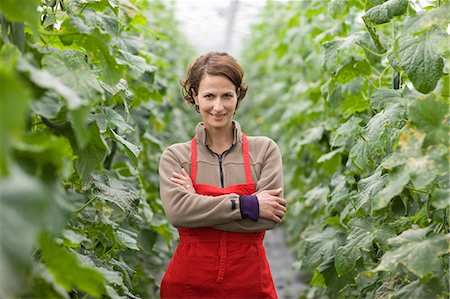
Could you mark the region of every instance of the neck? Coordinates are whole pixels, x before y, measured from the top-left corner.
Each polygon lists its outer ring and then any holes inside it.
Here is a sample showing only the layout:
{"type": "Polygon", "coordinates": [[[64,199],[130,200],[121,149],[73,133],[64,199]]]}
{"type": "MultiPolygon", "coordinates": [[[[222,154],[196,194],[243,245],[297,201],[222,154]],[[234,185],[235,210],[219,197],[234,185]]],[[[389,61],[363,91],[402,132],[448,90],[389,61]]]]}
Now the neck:
{"type": "Polygon", "coordinates": [[[233,127],[231,124],[229,127],[220,129],[208,128],[206,128],[207,136],[207,137],[206,141],[208,146],[214,151],[218,153],[221,153],[231,147],[234,137],[233,131],[233,127]]]}

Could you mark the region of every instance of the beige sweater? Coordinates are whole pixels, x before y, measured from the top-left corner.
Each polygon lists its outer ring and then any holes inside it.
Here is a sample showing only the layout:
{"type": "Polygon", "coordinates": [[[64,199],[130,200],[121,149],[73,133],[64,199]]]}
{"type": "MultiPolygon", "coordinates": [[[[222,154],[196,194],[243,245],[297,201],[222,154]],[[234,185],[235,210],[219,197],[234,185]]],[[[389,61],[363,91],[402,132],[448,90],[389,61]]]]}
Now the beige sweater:
{"type": "MultiPolygon", "coordinates": [[[[220,230],[229,231],[249,232],[260,231],[274,228],[277,224],[270,220],[260,218],[257,222],[241,218],[240,208],[232,209],[232,198],[239,206],[239,195],[231,194],[213,197],[190,193],[170,180],[174,171],[180,173],[183,167],[189,174],[191,169],[191,140],[186,142],[174,144],[167,148],[162,154],[159,167],[160,181],[160,194],[164,209],[170,223],[176,227],[192,228],[197,227],[212,227],[220,230]]],[[[256,137],[248,136],[251,170],[257,192],[269,189],[283,188],[283,176],[281,155],[277,144],[268,137],[256,137]]],[[[219,161],[218,156],[206,147],[206,130],[203,124],[199,123],[196,128],[197,144],[197,184],[206,184],[221,187],[219,161]]],[[[224,187],[246,183],[242,150],[241,129],[239,124],[234,120],[234,139],[232,147],[222,155],[222,164],[224,183],[224,187]]]]}

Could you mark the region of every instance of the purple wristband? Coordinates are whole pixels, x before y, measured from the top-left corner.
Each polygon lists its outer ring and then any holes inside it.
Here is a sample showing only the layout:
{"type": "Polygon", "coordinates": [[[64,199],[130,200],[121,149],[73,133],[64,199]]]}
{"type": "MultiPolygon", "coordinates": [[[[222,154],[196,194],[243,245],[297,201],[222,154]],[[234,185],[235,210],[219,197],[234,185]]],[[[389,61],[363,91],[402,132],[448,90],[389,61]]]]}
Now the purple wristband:
{"type": "Polygon", "coordinates": [[[242,217],[242,219],[250,219],[254,221],[257,221],[259,217],[259,203],[256,195],[241,195],[239,199],[240,201],[240,209],[242,217]]]}

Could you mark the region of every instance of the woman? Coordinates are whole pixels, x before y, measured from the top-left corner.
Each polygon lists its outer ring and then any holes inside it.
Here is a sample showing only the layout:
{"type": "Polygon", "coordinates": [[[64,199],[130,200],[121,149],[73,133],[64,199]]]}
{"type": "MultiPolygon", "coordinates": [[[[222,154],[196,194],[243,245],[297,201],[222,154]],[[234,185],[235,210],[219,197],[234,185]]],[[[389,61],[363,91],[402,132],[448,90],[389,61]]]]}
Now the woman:
{"type": "Polygon", "coordinates": [[[223,52],[211,52],[199,57],[189,68],[186,79],[182,83],[185,100],[192,104],[201,115],[203,121],[197,125],[195,137],[190,141],[172,145],[165,150],[160,161],[160,193],[165,212],[171,224],[178,228],[180,240],[161,283],[161,298],[277,298],[265,252],[262,242],[265,230],[273,228],[280,223],[286,211],[286,202],[282,197],[283,177],[281,155],[276,143],[267,137],[248,137],[242,133],[240,125],[232,119],[239,104],[246,94],[247,86],[243,79],[243,70],[233,57],[223,52]]]}

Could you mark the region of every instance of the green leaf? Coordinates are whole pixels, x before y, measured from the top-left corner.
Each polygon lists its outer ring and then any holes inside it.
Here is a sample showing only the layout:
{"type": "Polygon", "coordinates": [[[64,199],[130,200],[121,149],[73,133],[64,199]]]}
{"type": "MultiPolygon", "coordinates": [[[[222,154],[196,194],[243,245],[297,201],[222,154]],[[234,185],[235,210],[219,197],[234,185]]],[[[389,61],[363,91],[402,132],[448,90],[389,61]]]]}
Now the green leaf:
{"type": "Polygon", "coordinates": [[[415,35],[431,28],[435,26],[438,26],[446,31],[450,17],[450,2],[444,2],[440,6],[428,11],[420,11],[413,15],[408,17],[401,25],[402,29],[401,30],[402,34],[407,35],[415,35]]]}
{"type": "Polygon", "coordinates": [[[88,122],[88,117],[90,113],[90,106],[82,106],[70,111],[68,117],[72,124],[73,131],[77,141],[77,145],[80,149],[84,149],[90,139],[89,127],[88,122]]]}
{"type": "Polygon", "coordinates": [[[366,60],[358,59],[351,57],[348,62],[343,63],[336,72],[335,77],[336,82],[341,83],[348,83],[356,77],[360,77],[362,73],[367,76],[370,75],[371,66],[366,60]]]}
{"type": "Polygon", "coordinates": [[[45,230],[57,232],[62,229],[68,216],[62,207],[60,195],[58,190],[51,188],[40,180],[27,174],[16,166],[11,167],[9,176],[0,180],[0,224],[2,241],[0,243],[0,288],[3,294],[9,298],[23,290],[25,275],[32,263],[32,252],[37,246],[39,235],[41,231],[45,230]]]}
{"type": "Polygon", "coordinates": [[[139,251],[139,249],[137,245],[137,240],[129,234],[120,230],[116,232],[116,234],[121,243],[122,243],[128,248],[139,251]]]}
{"type": "Polygon", "coordinates": [[[96,269],[82,264],[77,258],[75,254],[60,246],[51,238],[46,234],[42,234],[40,243],[41,247],[42,260],[47,267],[50,273],[52,273],[59,285],[63,286],[67,290],[69,291],[76,287],[86,292],[91,296],[98,297],[105,293],[105,286],[106,282],[102,274],[97,271],[96,269]]]}
{"type": "Polygon", "coordinates": [[[298,142],[298,146],[301,146],[307,144],[312,143],[321,139],[323,134],[324,130],[323,126],[316,126],[318,127],[311,128],[306,132],[304,133],[304,137],[300,140],[298,142]]]}
{"type": "Polygon", "coordinates": [[[379,88],[375,90],[370,99],[371,108],[378,112],[386,108],[387,106],[401,102],[402,102],[401,91],[402,90],[397,90],[385,88],[379,88]]]}
{"type": "Polygon", "coordinates": [[[441,145],[428,147],[425,152],[423,149],[424,140],[426,136],[425,133],[412,129],[406,129],[400,136],[398,142],[395,147],[395,151],[391,155],[386,157],[381,164],[384,168],[392,169],[401,165],[405,166],[411,177],[411,181],[416,188],[420,189],[424,188],[428,185],[439,175],[445,175],[448,171],[448,164],[445,157],[448,153],[444,146],[441,145]]]}
{"type": "Polygon", "coordinates": [[[4,14],[9,21],[18,22],[27,22],[36,33],[38,30],[38,19],[39,21],[38,5],[40,4],[40,0],[29,0],[25,1],[7,0],[2,0],[0,3],[0,12],[4,14]]]}
{"type": "Polygon", "coordinates": [[[450,189],[437,189],[432,193],[432,197],[431,202],[434,207],[438,209],[444,209],[450,207],[450,189]]]}
{"type": "MultiPolygon", "coordinates": [[[[339,67],[338,60],[342,61],[343,59],[338,55],[344,55],[344,57],[347,57],[346,52],[349,52],[351,49],[356,48],[359,50],[359,46],[356,44],[361,40],[362,36],[360,34],[356,34],[345,37],[340,37],[328,42],[323,43],[322,47],[323,46],[325,50],[323,64],[326,70],[332,72],[336,72],[339,67]]],[[[350,64],[348,68],[353,69],[353,64],[350,64]]]]}
{"type": "Polygon", "coordinates": [[[378,5],[370,8],[362,18],[370,21],[376,24],[381,24],[389,22],[393,17],[402,15],[407,11],[409,0],[390,0],[378,5]]]}
{"type": "Polygon", "coordinates": [[[382,190],[385,185],[385,179],[386,175],[382,175],[382,171],[376,171],[370,176],[366,178],[362,179],[358,183],[358,188],[359,192],[357,196],[358,203],[357,205],[357,209],[363,208],[368,211],[372,202],[374,197],[378,192],[382,190]]]}
{"type": "Polygon", "coordinates": [[[31,98],[31,92],[30,88],[23,80],[15,70],[16,63],[20,53],[18,49],[10,44],[2,45],[0,52],[0,88],[1,92],[0,103],[0,141],[1,145],[0,150],[0,176],[4,176],[8,173],[9,165],[11,159],[10,154],[11,145],[19,139],[24,128],[28,104],[31,98]]]}
{"type": "Polygon", "coordinates": [[[409,106],[407,114],[410,121],[419,129],[427,133],[427,139],[433,144],[448,144],[448,137],[449,139],[448,131],[446,127],[446,121],[448,121],[449,109],[448,111],[449,106],[441,100],[443,99],[434,94],[430,94],[425,97],[416,98],[409,106]]]}
{"type": "Polygon", "coordinates": [[[362,139],[361,139],[357,141],[357,142],[351,149],[349,155],[349,161],[350,161],[356,166],[360,169],[363,170],[367,168],[369,164],[370,154],[370,150],[368,145],[366,141],[362,139]]]}
{"type": "Polygon", "coordinates": [[[96,109],[97,113],[94,116],[99,127],[99,129],[102,134],[107,132],[107,129],[118,129],[123,132],[134,131],[134,128],[127,123],[124,119],[121,114],[109,107],[97,107],[96,109]]]}
{"type": "Polygon", "coordinates": [[[393,104],[386,109],[373,116],[369,121],[363,131],[364,137],[371,149],[371,150],[375,150],[384,148],[388,136],[387,132],[393,129],[397,123],[403,120],[405,109],[401,104],[393,104]]]}
{"type": "Polygon", "coordinates": [[[139,203],[140,198],[138,193],[131,186],[123,184],[122,182],[112,176],[101,176],[97,174],[92,175],[93,181],[93,195],[96,197],[106,201],[114,203],[116,205],[123,211],[128,215],[132,215],[137,213],[137,207],[139,203]]]}
{"type": "Polygon", "coordinates": [[[411,299],[434,298],[440,298],[442,294],[443,289],[444,289],[439,278],[431,276],[432,277],[425,277],[421,279],[416,280],[405,286],[395,291],[392,295],[392,299],[411,299]]]}
{"type": "Polygon", "coordinates": [[[78,158],[76,161],[75,166],[78,173],[85,180],[93,170],[98,169],[103,162],[106,156],[109,152],[109,149],[105,141],[101,135],[97,126],[95,122],[89,126],[89,137],[87,145],[82,149],[73,149],[78,158]]]}
{"type": "Polygon", "coordinates": [[[122,144],[125,148],[127,154],[131,161],[133,166],[137,167],[139,163],[138,157],[140,152],[140,148],[132,143],[127,141],[121,136],[114,132],[114,130],[110,129],[110,132],[116,141],[122,144]]]}
{"type": "Polygon", "coordinates": [[[311,270],[321,265],[324,267],[330,267],[330,265],[326,265],[333,259],[337,248],[343,244],[344,240],[342,232],[334,227],[326,227],[324,230],[321,225],[315,225],[313,226],[309,226],[304,232],[304,239],[300,242],[304,243],[304,249],[302,253],[304,257],[302,264],[302,268],[306,270],[311,270]]]}
{"type": "Polygon", "coordinates": [[[114,56],[111,54],[109,46],[111,41],[111,35],[102,33],[98,27],[93,28],[89,26],[79,17],[75,16],[72,16],[61,23],[60,38],[63,44],[68,45],[74,44],[76,46],[84,48],[87,52],[89,60],[92,64],[97,65],[102,69],[102,75],[101,80],[110,85],[115,85],[124,74],[125,69],[118,64],[114,56]]]}
{"type": "Polygon", "coordinates": [[[81,242],[88,240],[88,238],[84,235],[78,233],[72,230],[68,229],[67,229],[63,231],[64,243],[65,246],[68,247],[76,248],[80,247],[81,242]]]}
{"type": "Polygon", "coordinates": [[[55,136],[43,131],[36,131],[38,132],[26,134],[15,146],[16,151],[16,155],[34,162],[38,170],[45,172],[48,177],[52,176],[55,178],[61,176],[65,178],[69,177],[73,171],[72,162],[74,158],[71,146],[67,138],[55,136]]]}
{"type": "Polygon", "coordinates": [[[389,251],[384,254],[379,265],[373,271],[394,271],[400,263],[417,276],[423,277],[436,269],[440,268],[440,264],[439,257],[450,252],[450,234],[446,235],[435,235],[428,237],[426,237],[431,228],[425,228],[421,229],[409,229],[398,236],[394,238],[389,239],[389,242],[398,248],[389,251]]]}
{"type": "Polygon", "coordinates": [[[38,86],[45,89],[49,89],[54,91],[62,96],[66,100],[67,106],[70,110],[74,110],[83,105],[84,103],[80,97],[77,92],[70,87],[66,85],[58,78],[54,76],[45,69],[39,69],[34,66],[24,59],[20,59],[18,62],[18,68],[20,72],[28,73],[32,82],[38,86]]]}
{"type": "Polygon", "coordinates": [[[381,5],[382,4],[387,1],[389,0],[366,0],[365,3],[365,11],[366,11],[375,6],[381,5]]]}
{"type": "Polygon", "coordinates": [[[386,226],[376,226],[376,219],[364,218],[355,218],[350,220],[348,224],[350,231],[347,237],[345,245],[339,247],[336,252],[335,259],[335,266],[337,274],[341,276],[353,270],[358,259],[362,257],[362,251],[370,252],[375,239],[382,243],[386,238],[396,236],[393,230],[386,226]]]}
{"type": "Polygon", "coordinates": [[[410,173],[406,167],[401,167],[395,170],[387,175],[385,181],[386,181],[385,186],[380,192],[378,192],[373,200],[373,209],[377,210],[385,208],[393,197],[399,195],[403,190],[406,185],[410,179],[410,173]]]}
{"type": "Polygon", "coordinates": [[[335,147],[342,146],[353,143],[352,141],[360,134],[361,128],[359,125],[362,121],[362,119],[353,115],[349,120],[339,126],[336,130],[332,131],[330,139],[330,143],[331,147],[335,147]]]}
{"type": "Polygon", "coordinates": [[[327,288],[323,275],[317,270],[319,269],[314,269],[314,274],[312,280],[311,278],[310,286],[316,286],[321,287],[326,289],[327,288]]]}
{"type": "Polygon", "coordinates": [[[401,68],[417,90],[422,93],[426,94],[434,90],[439,80],[443,74],[444,61],[440,54],[438,54],[435,48],[435,44],[438,44],[442,39],[446,38],[446,34],[441,29],[433,28],[426,32],[417,36],[409,36],[401,37],[398,43],[399,48],[394,48],[394,53],[388,57],[392,65],[397,68],[401,68]]]}
{"type": "Polygon", "coordinates": [[[73,51],[66,51],[62,52],[58,51],[44,56],[42,62],[43,67],[50,73],[58,78],[64,84],[71,87],[83,99],[89,102],[93,103],[97,103],[103,91],[99,83],[96,75],[91,70],[89,65],[85,60],[84,55],[81,53],[73,51]]]}

